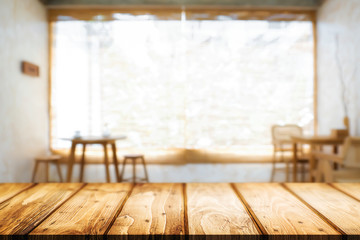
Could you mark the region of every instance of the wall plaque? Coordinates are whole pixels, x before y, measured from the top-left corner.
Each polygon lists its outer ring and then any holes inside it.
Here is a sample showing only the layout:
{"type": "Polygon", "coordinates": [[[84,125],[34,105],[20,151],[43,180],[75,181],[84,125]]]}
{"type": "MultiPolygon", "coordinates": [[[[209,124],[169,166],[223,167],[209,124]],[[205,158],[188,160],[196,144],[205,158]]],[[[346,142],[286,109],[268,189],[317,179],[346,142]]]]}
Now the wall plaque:
{"type": "Polygon", "coordinates": [[[22,68],[22,72],[27,75],[31,76],[35,76],[35,77],[39,76],[39,66],[36,65],[25,61],[22,61],[21,68],[22,68]]]}

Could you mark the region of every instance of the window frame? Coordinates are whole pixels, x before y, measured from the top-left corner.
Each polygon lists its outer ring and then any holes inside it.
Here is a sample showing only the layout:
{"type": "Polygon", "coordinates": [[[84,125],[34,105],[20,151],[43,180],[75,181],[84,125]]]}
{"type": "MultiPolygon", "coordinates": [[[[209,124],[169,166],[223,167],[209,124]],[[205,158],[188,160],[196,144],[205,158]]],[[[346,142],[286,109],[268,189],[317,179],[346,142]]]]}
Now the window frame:
{"type": "MultiPolygon", "coordinates": [[[[147,14],[154,15],[160,19],[173,19],[180,20],[181,14],[186,8],[178,6],[170,7],[146,6],[148,7],[124,7],[112,9],[102,8],[62,8],[48,9],[48,59],[49,64],[48,69],[48,96],[49,146],[49,150],[53,153],[65,155],[63,150],[54,149],[52,146],[52,140],[53,136],[52,129],[52,120],[53,116],[52,111],[52,60],[54,56],[52,49],[52,44],[54,39],[53,34],[54,23],[58,21],[75,20],[99,20],[98,16],[101,16],[101,20],[115,20],[113,13],[127,13],[135,15],[142,15],[147,14]],[[65,18],[60,18],[65,16],[65,18]]],[[[190,14],[199,13],[206,13],[210,17],[223,14],[231,14],[236,15],[238,20],[266,20],[270,18],[273,21],[310,21],[312,24],[314,46],[313,51],[314,64],[313,69],[313,99],[314,135],[318,134],[318,91],[317,68],[317,33],[316,10],[299,10],[277,9],[247,9],[236,7],[232,8],[226,7],[215,8],[211,7],[187,7],[185,12],[190,14]],[[283,16],[285,13],[289,16],[293,15],[295,18],[271,18],[271,16],[283,16]],[[299,16],[305,16],[300,20],[299,16]]],[[[272,159],[265,155],[266,160],[262,161],[258,161],[254,160],[254,156],[248,155],[243,162],[268,162],[272,159]]],[[[185,163],[189,157],[185,148],[185,163]]],[[[198,157],[196,160],[191,162],[201,162],[198,157]]],[[[196,157],[200,154],[194,150],[196,157]]],[[[232,159],[228,162],[234,162],[232,159]]],[[[224,163],[223,160],[218,162],[224,163]]],[[[214,161],[209,161],[213,163],[214,161]]]]}

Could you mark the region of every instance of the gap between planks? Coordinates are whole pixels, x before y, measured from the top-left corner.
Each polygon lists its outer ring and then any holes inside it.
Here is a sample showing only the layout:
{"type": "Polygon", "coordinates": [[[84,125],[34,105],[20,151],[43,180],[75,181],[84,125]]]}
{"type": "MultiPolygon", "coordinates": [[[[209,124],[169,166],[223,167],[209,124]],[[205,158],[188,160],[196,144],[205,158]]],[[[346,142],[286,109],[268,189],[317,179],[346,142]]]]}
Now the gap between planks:
{"type": "Polygon", "coordinates": [[[235,186],[235,184],[234,183],[230,183],[230,185],[233,190],[237,196],[239,200],[243,205],[248,214],[254,223],[258,231],[264,236],[268,235],[268,234],[264,227],[261,223],[252,209],[243,196],[235,186]]]}
{"type": "MultiPolygon", "coordinates": [[[[87,185],[87,183],[83,183],[81,187],[80,187],[75,191],[65,200],[58,206],[52,211],[48,213],[48,214],[43,220],[39,221],[37,225],[32,228],[27,234],[24,235],[27,236],[35,229],[35,228],[39,226],[54,213],[62,206],[72,198],[81,190],[87,185]]],[[[37,185],[36,183],[35,185],[37,185]]]]}
{"type": "MultiPolygon", "coordinates": [[[[62,202],[58,204],[51,210],[37,211],[37,212],[30,209],[30,211],[27,217],[31,217],[29,224],[25,226],[21,226],[22,222],[17,221],[17,225],[14,225],[14,222],[11,222],[11,225],[8,229],[9,234],[22,235],[27,236],[31,232],[37,227],[51,215],[58,210],[60,206],[61,206],[80,191],[84,186],[86,184],[78,184],[76,190],[72,190],[72,192],[62,200],[62,202]],[[36,218],[37,220],[32,221],[36,218]]],[[[15,205],[11,206],[11,200],[18,199],[13,203],[21,206],[20,200],[24,197],[20,195],[24,194],[29,199],[33,195],[27,196],[27,191],[36,192],[35,190],[39,191],[47,186],[46,184],[41,185],[39,184],[30,184],[28,188],[27,186],[16,194],[1,203],[1,204],[5,209],[7,206],[14,207],[15,205]],[[39,190],[35,189],[39,187],[39,190]]],[[[39,201],[40,207],[47,204],[45,202],[39,201]]],[[[22,206],[27,205],[27,203],[24,203],[24,198],[23,200],[22,206]]],[[[36,203],[36,198],[33,202],[32,199],[30,202],[36,203]]],[[[66,189],[63,191],[69,191],[72,189],[66,189]]],[[[5,232],[3,236],[2,234],[0,237],[4,237],[6,234],[5,232]]]]}
{"type": "Polygon", "coordinates": [[[105,231],[103,235],[104,237],[107,236],[111,228],[116,220],[120,214],[125,204],[132,193],[136,185],[137,184],[132,184],[131,188],[128,192],[122,203],[121,203],[114,216],[109,225],[105,231]]]}
{"type": "Polygon", "coordinates": [[[186,183],[183,183],[182,185],[183,195],[184,211],[184,226],[185,236],[188,236],[189,234],[188,216],[187,205],[187,200],[186,185],[187,187],[186,183]]]}
{"type": "Polygon", "coordinates": [[[341,234],[343,239],[344,239],[344,236],[348,235],[335,224],[322,214],[308,203],[298,195],[294,192],[288,187],[284,184],[286,183],[281,183],[279,184],[294,196],[298,199],[311,210],[316,214],[324,221],[334,229],[337,231],[341,234]]]}
{"type": "Polygon", "coordinates": [[[13,198],[20,194],[21,193],[31,188],[35,187],[38,183],[33,183],[29,185],[30,186],[25,187],[7,198],[1,201],[0,200],[0,204],[4,203],[4,202],[8,201],[13,198]]]}
{"type": "Polygon", "coordinates": [[[360,199],[354,196],[346,191],[343,190],[337,186],[336,186],[332,183],[327,183],[328,185],[342,193],[346,195],[359,202],[360,202],[360,199]]]}

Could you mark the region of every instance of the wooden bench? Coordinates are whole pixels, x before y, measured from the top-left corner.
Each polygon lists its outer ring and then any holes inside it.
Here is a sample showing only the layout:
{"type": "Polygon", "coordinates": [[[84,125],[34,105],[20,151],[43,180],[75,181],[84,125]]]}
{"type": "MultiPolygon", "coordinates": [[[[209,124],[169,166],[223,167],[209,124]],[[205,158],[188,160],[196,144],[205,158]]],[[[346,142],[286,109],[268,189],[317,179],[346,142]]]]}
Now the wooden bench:
{"type": "Polygon", "coordinates": [[[161,239],[206,239],[236,239],[355,239],[360,239],[360,184],[291,183],[287,184],[271,183],[211,183],[207,184],[197,183],[148,183],[144,184],[118,183],[91,184],[77,183],[49,183],[31,184],[25,183],[9,184],[0,184],[0,236],[4,239],[10,238],[49,239],[71,239],[75,237],[82,239],[94,238],[101,239],[156,239],[161,236],[161,239]]]}

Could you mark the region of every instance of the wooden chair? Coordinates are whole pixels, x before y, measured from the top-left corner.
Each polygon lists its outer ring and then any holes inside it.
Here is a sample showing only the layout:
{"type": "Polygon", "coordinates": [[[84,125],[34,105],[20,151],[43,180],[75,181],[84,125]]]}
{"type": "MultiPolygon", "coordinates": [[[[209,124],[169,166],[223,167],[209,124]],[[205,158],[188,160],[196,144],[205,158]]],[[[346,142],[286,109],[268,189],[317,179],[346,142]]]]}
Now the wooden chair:
{"type": "Polygon", "coordinates": [[[60,181],[61,182],[63,182],[63,180],[60,167],[59,162],[62,158],[61,156],[55,155],[52,155],[48,156],[43,156],[35,158],[35,164],[32,177],[32,182],[35,182],[36,172],[37,174],[38,167],[41,163],[45,164],[46,170],[45,174],[46,178],[46,182],[49,182],[49,164],[55,164],[60,181]]]}
{"type": "Polygon", "coordinates": [[[329,182],[360,182],[360,137],[347,137],[345,141],[343,150],[341,154],[329,154],[321,152],[316,152],[313,156],[318,160],[318,164],[316,180],[318,182],[322,181],[329,182]],[[337,169],[333,168],[335,162],[339,165],[337,169]]]}
{"type": "MultiPolygon", "coordinates": [[[[284,153],[292,154],[293,150],[292,147],[292,143],[291,136],[296,136],[294,135],[300,136],[303,134],[302,129],[300,126],[292,124],[288,124],[284,125],[273,125],[271,129],[272,136],[273,150],[272,172],[270,181],[273,183],[276,169],[276,163],[280,162],[281,163],[285,163],[286,179],[287,183],[289,180],[289,165],[292,160],[292,156],[285,158],[284,153]],[[280,159],[277,158],[280,153],[280,159]]],[[[298,161],[302,166],[301,170],[302,174],[302,182],[305,178],[305,165],[310,160],[304,155],[302,147],[300,147],[299,150],[300,151],[299,155],[300,157],[298,161]]]]}
{"type": "Polygon", "coordinates": [[[145,164],[144,156],[140,154],[135,154],[131,155],[125,155],[122,167],[122,169],[120,177],[120,182],[132,180],[133,183],[136,183],[138,180],[141,181],[149,182],[148,175],[146,167],[146,162],[145,164]],[[126,164],[129,160],[132,163],[133,167],[133,174],[132,178],[126,179],[124,179],[124,172],[126,164]],[[137,178],[136,175],[136,162],[138,159],[140,160],[144,170],[144,178],[137,178]]]}

